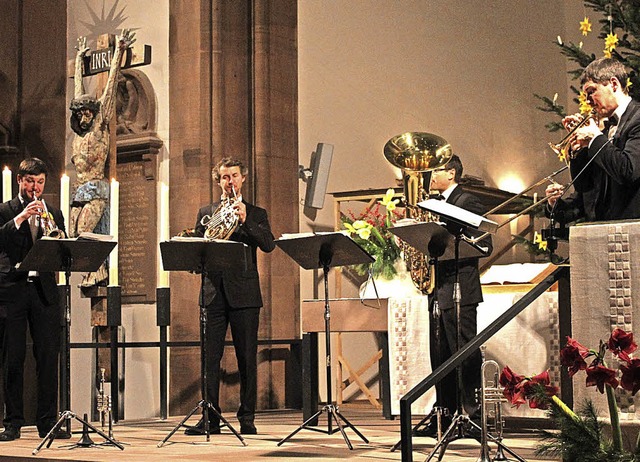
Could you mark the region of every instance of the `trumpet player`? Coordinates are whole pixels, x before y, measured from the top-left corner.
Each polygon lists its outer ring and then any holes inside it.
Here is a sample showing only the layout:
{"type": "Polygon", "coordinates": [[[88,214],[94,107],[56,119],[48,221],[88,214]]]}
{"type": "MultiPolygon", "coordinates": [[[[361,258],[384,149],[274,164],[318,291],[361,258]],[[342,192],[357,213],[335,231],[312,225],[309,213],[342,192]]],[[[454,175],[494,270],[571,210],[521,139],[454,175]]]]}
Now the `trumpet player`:
{"type": "MultiPolygon", "coordinates": [[[[40,222],[45,207],[41,199],[47,179],[47,167],[41,159],[31,158],[21,161],[17,175],[19,195],[8,202],[0,204],[0,315],[4,330],[2,349],[4,369],[4,430],[0,435],[0,442],[11,441],[20,438],[21,427],[25,424],[23,400],[23,373],[26,350],[26,332],[28,324],[32,340],[37,372],[37,398],[36,423],[40,437],[44,438],[57,422],[58,370],[58,359],[61,330],[61,309],[55,276],[53,272],[39,273],[22,271],[16,266],[24,259],[36,240],[40,238],[43,232],[40,222]]],[[[61,211],[48,204],[48,210],[59,230],[64,231],[64,221],[61,211]]],[[[63,438],[71,436],[62,432],[55,437],[63,438]]]]}
{"type": "MultiPolygon", "coordinates": [[[[563,187],[555,183],[548,186],[545,193],[548,198],[548,213],[553,209],[557,214],[557,220],[568,223],[584,217],[587,221],[601,221],[640,218],[640,105],[629,96],[627,87],[628,75],[622,63],[612,58],[599,58],[585,68],[581,78],[582,89],[599,120],[604,122],[602,130],[593,118],[576,129],[571,138],[571,158],[570,169],[575,191],[565,197],[563,187]]],[[[576,114],[563,118],[563,125],[570,131],[578,120],[576,114]]]]}
{"type": "MultiPolygon", "coordinates": [[[[254,422],[257,399],[257,341],[260,309],[262,302],[257,265],[257,249],[267,252],[274,250],[275,245],[266,210],[249,203],[243,199],[242,188],[248,173],[247,167],[238,159],[224,158],[212,168],[213,181],[221,188],[220,200],[201,208],[198,213],[195,230],[198,235],[205,236],[207,230],[205,224],[216,221],[218,214],[235,215],[234,229],[222,234],[230,233],[229,239],[247,244],[251,249],[251,260],[246,268],[240,264],[238,269],[210,272],[205,279],[203,291],[205,300],[201,300],[207,310],[207,342],[205,346],[205,365],[208,378],[206,400],[220,413],[219,399],[220,367],[227,329],[231,327],[232,338],[240,376],[240,404],[237,414],[241,434],[258,434],[254,422]]],[[[184,430],[187,435],[205,435],[205,426],[202,418],[197,424],[184,430]]],[[[209,411],[209,426],[211,434],[221,433],[219,417],[209,411]]]]}

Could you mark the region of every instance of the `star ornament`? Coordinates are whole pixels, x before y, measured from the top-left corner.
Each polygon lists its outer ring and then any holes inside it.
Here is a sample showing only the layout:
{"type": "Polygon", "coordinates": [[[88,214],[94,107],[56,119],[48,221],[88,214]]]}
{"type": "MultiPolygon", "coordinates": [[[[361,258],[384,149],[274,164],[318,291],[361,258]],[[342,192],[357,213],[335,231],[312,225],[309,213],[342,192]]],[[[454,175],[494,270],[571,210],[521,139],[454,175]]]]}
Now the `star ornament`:
{"type": "Polygon", "coordinates": [[[591,32],[592,25],[590,22],[589,18],[585,16],[583,21],[579,21],[580,26],[580,30],[583,36],[587,36],[589,32],[591,32]]]}
{"type": "Polygon", "coordinates": [[[605,39],[605,51],[609,51],[610,52],[614,49],[615,49],[619,41],[617,34],[613,34],[609,33],[605,39]]]}

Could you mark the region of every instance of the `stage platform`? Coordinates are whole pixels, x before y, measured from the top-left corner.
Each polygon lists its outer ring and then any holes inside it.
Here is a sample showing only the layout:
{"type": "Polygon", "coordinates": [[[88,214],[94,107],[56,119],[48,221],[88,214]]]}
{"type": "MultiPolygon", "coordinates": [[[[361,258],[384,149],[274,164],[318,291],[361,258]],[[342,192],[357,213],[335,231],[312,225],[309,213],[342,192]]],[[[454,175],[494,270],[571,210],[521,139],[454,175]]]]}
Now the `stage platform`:
{"type": "MultiPolygon", "coordinates": [[[[31,454],[41,441],[34,427],[24,427],[21,439],[11,442],[0,443],[0,461],[120,461],[124,462],[195,461],[207,460],[218,461],[255,461],[266,460],[291,461],[305,458],[326,461],[350,460],[371,461],[401,461],[400,451],[390,452],[390,448],[399,440],[399,420],[384,420],[378,411],[361,404],[341,406],[341,413],[370,440],[370,444],[365,444],[350,430],[346,431],[355,449],[349,450],[339,432],[329,436],[325,434],[303,429],[290,440],[278,448],[275,444],[301,425],[302,411],[265,411],[258,413],[256,420],[259,435],[245,436],[246,447],[227,429],[223,429],[221,435],[211,435],[208,444],[203,436],[186,436],[180,430],[161,448],[156,447],[182,418],[172,417],[166,420],[124,421],[113,427],[115,440],[125,444],[124,452],[113,446],[68,449],[69,445],[79,441],[81,428],[77,422],[72,423],[74,434],[71,440],[55,440],[49,449],[44,448],[35,456],[31,454]]],[[[537,437],[533,431],[505,434],[505,444],[529,462],[547,460],[534,455],[537,437]]],[[[470,439],[463,439],[451,443],[443,459],[448,462],[476,461],[479,455],[480,444],[470,439]]],[[[414,461],[424,461],[434,445],[436,440],[428,438],[414,438],[414,461]]],[[[102,438],[92,432],[91,437],[95,443],[102,443],[102,438]]],[[[322,428],[326,429],[326,419],[323,415],[320,422],[322,428]]],[[[231,414],[225,414],[234,425],[237,421],[231,414]]]]}

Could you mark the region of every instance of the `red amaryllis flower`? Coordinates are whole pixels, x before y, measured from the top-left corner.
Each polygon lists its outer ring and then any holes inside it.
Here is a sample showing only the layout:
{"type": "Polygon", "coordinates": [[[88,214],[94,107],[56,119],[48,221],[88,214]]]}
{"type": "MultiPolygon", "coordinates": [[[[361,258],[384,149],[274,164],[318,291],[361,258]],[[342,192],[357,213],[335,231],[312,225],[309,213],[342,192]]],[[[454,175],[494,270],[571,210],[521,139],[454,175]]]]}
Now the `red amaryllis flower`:
{"type": "Polygon", "coordinates": [[[560,358],[562,366],[567,367],[570,376],[573,377],[578,371],[587,369],[587,365],[585,358],[590,353],[587,349],[574,340],[568,337],[567,345],[560,351],[560,358]]]}
{"type": "Polygon", "coordinates": [[[505,366],[502,371],[499,380],[500,385],[503,387],[503,394],[512,405],[518,406],[526,402],[521,385],[525,378],[524,376],[515,373],[507,366],[505,366]]]}
{"type": "Polygon", "coordinates": [[[630,359],[627,365],[621,365],[620,368],[622,372],[622,376],[620,382],[622,388],[628,391],[631,391],[634,396],[640,389],[640,359],[630,359]]]}
{"type": "Polygon", "coordinates": [[[628,355],[634,352],[637,348],[637,344],[633,340],[633,333],[628,333],[617,327],[612,333],[607,345],[610,351],[614,354],[620,356],[621,353],[625,353],[622,357],[625,361],[629,358],[628,355]]]}
{"type": "Polygon", "coordinates": [[[601,365],[597,365],[595,366],[591,366],[586,369],[586,373],[587,377],[586,382],[586,386],[596,386],[600,393],[604,393],[604,385],[608,384],[615,389],[619,384],[618,380],[615,377],[616,373],[614,370],[601,365]]]}
{"type": "Polygon", "coordinates": [[[529,380],[523,383],[522,387],[525,395],[529,400],[529,404],[530,408],[547,409],[549,405],[549,398],[558,394],[559,388],[550,384],[550,379],[549,372],[546,371],[533,377],[529,380]]]}

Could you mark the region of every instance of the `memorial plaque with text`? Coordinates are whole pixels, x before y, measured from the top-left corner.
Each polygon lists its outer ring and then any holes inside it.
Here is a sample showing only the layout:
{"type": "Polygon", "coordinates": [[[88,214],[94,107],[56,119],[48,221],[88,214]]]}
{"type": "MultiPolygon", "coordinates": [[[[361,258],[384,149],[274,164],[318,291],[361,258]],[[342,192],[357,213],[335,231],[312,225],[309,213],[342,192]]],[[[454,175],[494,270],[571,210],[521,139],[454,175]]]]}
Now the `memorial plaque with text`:
{"type": "Polygon", "coordinates": [[[146,179],[142,162],[118,163],[118,180],[120,184],[119,223],[119,272],[123,303],[155,303],[157,249],[156,212],[156,182],[146,179]]]}

